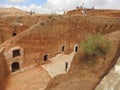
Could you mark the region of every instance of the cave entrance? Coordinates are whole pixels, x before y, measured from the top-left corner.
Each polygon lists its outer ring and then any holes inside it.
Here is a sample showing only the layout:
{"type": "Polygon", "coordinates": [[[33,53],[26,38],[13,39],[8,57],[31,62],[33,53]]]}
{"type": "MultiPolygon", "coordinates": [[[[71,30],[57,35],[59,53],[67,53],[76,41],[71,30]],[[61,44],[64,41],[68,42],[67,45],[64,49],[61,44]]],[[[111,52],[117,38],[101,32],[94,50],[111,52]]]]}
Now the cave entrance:
{"type": "Polygon", "coordinates": [[[13,35],[14,36],[18,35],[14,32],[13,35]]]}
{"type": "Polygon", "coordinates": [[[62,46],[62,51],[64,51],[65,47],[66,46],[62,46]]]}
{"type": "Polygon", "coordinates": [[[19,63],[18,62],[14,62],[13,64],[12,62],[12,72],[14,72],[20,69],[19,63]]]}
{"type": "Polygon", "coordinates": [[[75,52],[79,51],[78,50],[78,46],[75,46],[75,52]]]}
{"type": "Polygon", "coordinates": [[[48,55],[44,55],[44,61],[47,61],[48,59],[48,55]]]}

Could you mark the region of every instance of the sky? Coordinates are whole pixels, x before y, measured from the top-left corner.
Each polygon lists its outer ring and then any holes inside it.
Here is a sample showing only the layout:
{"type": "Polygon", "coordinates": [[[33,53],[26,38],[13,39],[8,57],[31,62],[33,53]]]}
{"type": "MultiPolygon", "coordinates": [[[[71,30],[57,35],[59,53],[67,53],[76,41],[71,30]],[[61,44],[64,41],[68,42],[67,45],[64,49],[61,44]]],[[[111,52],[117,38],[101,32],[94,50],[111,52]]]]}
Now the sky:
{"type": "Polygon", "coordinates": [[[38,13],[61,13],[61,14],[65,11],[72,10],[70,9],[74,9],[78,6],[83,6],[88,8],[92,8],[94,5],[94,8],[99,9],[120,9],[120,0],[0,0],[0,7],[15,7],[23,10],[27,10],[28,11],[33,10],[38,13]]]}

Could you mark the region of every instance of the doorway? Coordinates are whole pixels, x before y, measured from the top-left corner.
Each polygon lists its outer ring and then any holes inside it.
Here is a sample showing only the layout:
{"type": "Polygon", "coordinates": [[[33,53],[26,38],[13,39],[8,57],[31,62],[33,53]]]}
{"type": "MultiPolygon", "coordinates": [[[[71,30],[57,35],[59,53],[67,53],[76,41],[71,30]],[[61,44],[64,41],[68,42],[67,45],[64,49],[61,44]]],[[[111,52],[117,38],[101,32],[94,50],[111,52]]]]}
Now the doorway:
{"type": "Polygon", "coordinates": [[[12,72],[14,72],[20,69],[19,63],[18,62],[14,62],[13,64],[12,62],[12,72]]]}
{"type": "Polygon", "coordinates": [[[47,61],[48,59],[48,55],[44,55],[44,61],[47,61]]]}
{"type": "Polygon", "coordinates": [[[75,46],[75,52],[79,51],[78,50],[78,46],[75,46]]]}
{"type": "Polygon", "coordinates": [[[66,46],[62,46],[62,53],[64,51],[65,47],[66,46]]]}

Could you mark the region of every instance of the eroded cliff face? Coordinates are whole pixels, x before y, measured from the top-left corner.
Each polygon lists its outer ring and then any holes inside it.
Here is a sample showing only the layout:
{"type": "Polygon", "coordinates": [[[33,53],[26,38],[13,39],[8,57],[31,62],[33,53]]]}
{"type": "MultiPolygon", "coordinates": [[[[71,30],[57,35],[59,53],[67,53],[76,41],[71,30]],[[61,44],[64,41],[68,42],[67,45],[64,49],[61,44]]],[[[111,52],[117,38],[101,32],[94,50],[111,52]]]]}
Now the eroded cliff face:
{"type": "Polygon", "coordinates": [[[120,31],[116,31],[118,32],[115,32],[111,34],[106,35],[105,38],[111,40],[112,42],[112,44],[111,51],[106,55],[105,60],[102,58],[101,57],[99,58],[95,61],[91,62],[87,62],[87,60],[83,58],[84,54],[83,55],[80,50],[75,56],[72,63],[71,68],[69,72],[69,73],[61,75],[59,75],[52,79],[49,83],[46,89],[47,90],[94,90],[97,85],[100,81],[110,70],[115,64],[118,58],[119,58],[120,52],[120,31]]]}
{"type": "Polygon", "coordinates": [[[69,53],[73,51],[75,46],[78,45],[80,45],[78,44],[89,36],[89,35],[94,34],[98,32],[105,34],[119,30],[120,27],[119,18],[107,18],[93,17],[69,16],[60,16],[56,15],[58,16],[53,16],[42,22],[39,22],[31,27],[31,28],[21,33],[15,37],[12,38],[1,45],[1,49],[5,49],[4,55],[6,57],[10,67],[11,67],[11,64],[15,62],[19,62],[20,66],[20,68],[28,67],[28,66],[36,64],[41,64],[45,62],[45,58],[47,54],[47,59],[54,57],[57,54],[62,52],[62,48],[63,46],[65,47],[64,51],[65,53],[69,53]],[[13,56],[13,52],[16,48],[20,50],[21,54],[19,56],[14,58],[13,56]]]}
{"type": "Polygon", "coordinates": [[[43,15],[39,16],[31,16],[27,15],[25,16],[14,16],[0,17],[0,44],[13,37],[17,35],[31,27],[33,25],[39,22],[40,21],[42,21],[46,19],[47,18],[49,17],[47,16],[41,16],[43,15]]]}
{"type": "Polygon", "coordinates": [[[3,54],[1,52],[0,54],[0,90],[4,90],[3,86],[4,88],[3,83],[4,81],[7,76],[10,75],[10,71],[6,60],[3,54]]]}

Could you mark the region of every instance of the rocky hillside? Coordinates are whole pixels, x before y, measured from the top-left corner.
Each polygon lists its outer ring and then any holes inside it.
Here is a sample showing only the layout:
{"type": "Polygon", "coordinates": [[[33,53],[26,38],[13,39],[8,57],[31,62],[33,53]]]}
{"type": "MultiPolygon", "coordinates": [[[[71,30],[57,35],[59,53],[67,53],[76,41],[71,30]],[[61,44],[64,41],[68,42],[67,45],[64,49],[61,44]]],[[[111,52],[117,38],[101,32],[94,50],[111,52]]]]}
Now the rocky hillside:
{"type": "Polygon", "coordinates": [[[47,90],[94,90],[96,86],[100,81],[110,70],[114,65],[119,57],[120,53],[120,31],[118,31],[113,33],[112,33],[105,36],[105,38],[111,40],[112,42],[112,44],[111,51],[106,55],[105,60],[102,58],[100,58],[95,61],[91,62],[87,62],[87,60],[82,57],[85,55],[83,55],[80,50],[75,56],[72,63],[71,68],[68,74],[63,75],[59,75],[52,79],[48,85],[46,89],[47,90]]]}

